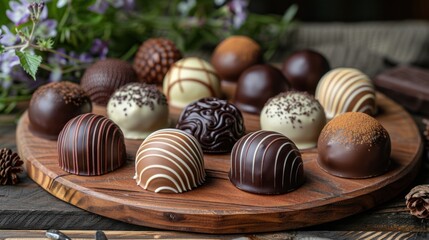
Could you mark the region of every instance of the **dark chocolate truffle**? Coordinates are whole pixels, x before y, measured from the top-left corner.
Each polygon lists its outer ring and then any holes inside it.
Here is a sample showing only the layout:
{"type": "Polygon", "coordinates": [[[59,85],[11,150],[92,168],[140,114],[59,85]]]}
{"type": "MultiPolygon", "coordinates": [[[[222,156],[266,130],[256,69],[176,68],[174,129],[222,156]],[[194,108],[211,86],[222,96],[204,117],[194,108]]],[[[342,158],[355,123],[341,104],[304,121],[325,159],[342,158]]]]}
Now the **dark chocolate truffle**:
{"type": "Polygon", "coordinates": [[[106,106],[111,96],[115,90],[124,85],[131,82],[134,82],[138,79],[135,72],[130,64],[122,60],[118,59],[106,59],[97,62],[88,68],[85,72],[81,80],[81,85],[84,90],[88,93],[93,103],[103,106],[106,106]]]}
{"type": "Polygon", "coordinates": [[[72,119],[65,125],[64,129],[60,132],[57,145],[59,158],[59,165],[63,170],[73,174],[89,176],[101,175],[112,171],[122,166],[126,160],[126,150],[123,133],[117,125],[105,117],[91,113],[87,113],[76,117],[72,119]]]}
{"type": "Polygon", "coordinates": [[[206,175],[204,167],[204,162],[203,153],[196,139],[191,135],[183,131],[176,129],[162,129],[151,133],[142,143],[137,151],[135,165],[135,177],[137,184],[144,189],[155,192],[166,193],[182,193],[193,189],[204,183],[206,175]]]}
{"type": "Polygon", "coordinates": [[[232,36],[222,41],[216,48],[213,53],[211,60],[213,66],[223,81],[224,80],[235,82],[237,81],[241,73],[248,68],[254,65],[262,62],[262,53],[261,48],[257,42],[248,37],[244,36],[232,36]]]}
{"type": "Polygon", "coordinates": [[[40,137],[47,139],[56,140],[60,132],[69,120],[81,114],[92,112],[91,100],[84,90],[77,84],[69,82],[57,82],[46,84],[35,91],[30,102],[28,111],[29,121],[29,128],[32,133],[40,137]]]}
{"type": "Polygon", "coordinates": [[[267,101],[272,97],[282,92],[289,90],[290,86],[289,83],[280,70],[268,64],[263,64],[259,65],[256,65],[249,68],[241,74],[237,85],[237,89],[235,95],[235,103],[238,108],[243,111],[255,114],[259,114],[267,101]]]}
{"type": "Polygon", "coordinates": [[[175,127],[189,133],[195,137],[201,145],[202,149],[205,153],[221,153],[230,152],[235,143],[239,139],[245,134],[245,130],[243,118],[238,108],[224,100],[213,98],[204,98],[188,105],[182,112],[175,127]]]}
{"type": "Polygon", "coordinates": [[[340,177],[349,178],[366,178],[376,176],[381,174],[388,170],[390,163],[391,143],[390,138],[388,133],[376,119],[364,113],[356,112],[349,112],[340,115],[331,120],[323,129],[319,137],[318,144],[318,163],[320,167],[330,174],[340,177]]]}
{"type": "Polygon", "coordinates": [[[140,82],[144,82],[152,84],[156,84],[160,85],[169,69],[173,63],[181,59],[182,55],[173,42],[167,39],[161,38],[152,38],[144,42],[140,47],[135,57],[133,66],[139,78],[140,82]]]}
{"type": "Polygon", "coordinates": [[[239,189],[250,192],[260,194],[282,194],[293,190],[299,187],[304,181],[304,176],[303,163],[300,152],[292,141],[285,136],[279,133],[271,131],[260,130],[246,135],[237,142],[234,146],[231,153],[231,167],[229,175],[230,181],[239,189]]]}
{"type": "Polygon", "coordinates": [[[299,91],[305,91],[313,95],[315,94],[316,88],[319,81],[324,74],[330,70],[330,66],[328,60],[321,54],[315,51],[308,49],[300,50],[293,53],[285,60],[282,66],[282,71],[285,76],[291,84],[291,87],[299,91]]]}

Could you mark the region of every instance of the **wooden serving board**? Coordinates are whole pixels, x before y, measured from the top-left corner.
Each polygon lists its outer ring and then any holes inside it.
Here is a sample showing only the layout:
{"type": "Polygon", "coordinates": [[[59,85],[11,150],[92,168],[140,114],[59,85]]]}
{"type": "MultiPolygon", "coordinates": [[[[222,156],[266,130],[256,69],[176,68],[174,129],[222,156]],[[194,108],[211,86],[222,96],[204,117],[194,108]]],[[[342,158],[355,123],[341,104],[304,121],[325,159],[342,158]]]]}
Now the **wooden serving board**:
{"type": "MultiPolygon", "coordinates": [[[[17,130],[17,145],[20,156],[26,160],[26,167],[28,175],[47,191],[62,200],[93,213],[134,224],[164,229],[209,233],[231,233],[262,232],[293,229],[328,222],[346,217],[368,209],[392,198],[406,188],[415,177],[419,169],[422,150],[422,142],[418,129],[410,115],[401,107],[383,95],[377,94],[378,105],[380,112],[377,118],[388,131],[392,141],[392,167],[384,175],[367,179],[345,179],[332,176],[320,169],[316,161],[317,149],[302,151],[306,181],[302,187],[290,193],[273,196],[257,195],[244,192],[234,187],[228,179],[227,174],[229,170],[229,155],[205,155],[205,164],[208,176],[205,184],[189,192],[178,194],[158,194],[144,190],[138,186],[133,179],[134,171],[134,155],[141,141],[126,141],[129,158],[125,166],[111,173],[105,175],[92,177],[76,176],[65,172],[59,168],[56,142],[42,139],[35,136],[28,129],[29,121],[26,113],[21,117],[17,130]]],[[[244,114],[245,122],[248,131],[259,129],[259,117],[252,115],[244,114]]],[[[172,117],[177,118],[179,111],[172,109],[172,117]]]]}

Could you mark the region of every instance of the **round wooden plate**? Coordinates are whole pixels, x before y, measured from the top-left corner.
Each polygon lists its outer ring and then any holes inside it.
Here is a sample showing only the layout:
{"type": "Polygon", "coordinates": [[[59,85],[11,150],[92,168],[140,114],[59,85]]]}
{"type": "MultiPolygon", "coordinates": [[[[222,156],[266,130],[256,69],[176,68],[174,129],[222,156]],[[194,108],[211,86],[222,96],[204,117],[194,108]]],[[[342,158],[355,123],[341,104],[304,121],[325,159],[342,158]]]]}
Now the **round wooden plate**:
{"type": "MultiPolygon", "coordinates": [[[[126,141],[129,159],[124,167],[102,176],[90,177],[70,175],[59,168],[56,142],[42,139],[35,136],[28,129],[29,122],[27,114],[24,114],[17,127],[17,144],[20,156],[26,160],[27,174],[43,188],[60,199],[88,211],[111,218],[134,224],[158,228],[176,230],[209,233],[235,233],[277,231],[313,225],[340,219],[368,209],[393,197],[405,189],[417,174],[422,150],[421,137],[413,120],[404,109],[383,95],[378,94],[377,99],[380,112],[377,118],[388,131],[392,141],[392,159],[394,163],[387,173],[377,177],[366,179],[345,179],[332,176],[320,169],[316,161],[317,149],[302,151],[306,181],[302,187],[287,194],[272,196],[257,195],[244,192],[234,187],[228,179],[227,174],[229,170],[229,155],[205,155],[205,164],[208,175],[206,183],[192,191],[180,194],[158,194],[143,190],[133,181],[134,167],[134,155],[141,141],[126,141]]],[[[245,114],[247,131],[259,129],[259,117],[245,114]]],[[[179,111],[172,109],[172,116],[176,118],[179,111]]]]}

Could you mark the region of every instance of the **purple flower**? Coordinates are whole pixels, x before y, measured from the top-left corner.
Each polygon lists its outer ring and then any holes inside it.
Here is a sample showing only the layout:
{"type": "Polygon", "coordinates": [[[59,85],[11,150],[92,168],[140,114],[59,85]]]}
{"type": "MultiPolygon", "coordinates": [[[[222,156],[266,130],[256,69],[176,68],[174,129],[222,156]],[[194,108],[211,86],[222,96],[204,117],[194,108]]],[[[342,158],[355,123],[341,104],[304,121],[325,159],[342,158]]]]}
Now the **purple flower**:
{"type": "Polygon", "coordinates": [[[95,39],[90,50],[90,52],[93,56],[97,56],[101,59],[105,59],[109,50],[108,48],[108,44],[107,42],[100,39],[95,39]]]}
{"type": "MultiPolygon", "coordinates": [[[[11,10],[8,9],[6,12],[7,17],[16,25],[20,25],[28,21],[30,16],[30,10],[27,8],[31,5],[30,4],[28,0],[20,0],[19,2],[15,1],[10,1],[9,4],[11,10]]],[[[44,7],[40,17],[41,20],[46,19],[47,17],[48,12],[46,7],[44,7]]]]}
{"type": "Polygon", "coordinates": [[[108,9],[109,5],[107,1],[105,0],[97,0],[95,3],[88,8],[89,10],[99,14],[104,14],[104,12],[108,9]]]}
{"type": "Polygon", "coordinates": [[[49,81],[52,82],[57,82],[61,80],[62,76],[62,71],[61,67],[57,66],[55,66],[51,72],[49,77],[49,81]]]}
{"type": "Polygon", "coordinates": [[[110,5],[115,8],[121,8],[128,11],[134,9],[135,3],[135,1],[133,0],[96,0],[96,2],[88,8],[91,11],[95,12],[99,14],[104,14],[105,12],[109,7],[109,5],[110,5]]]}
{"type": "Polygon", "coordinates": [[[247,18],[247,14],[248,0],[232,0],[228,5],[231,12],[232,14],[233,12],[233,20],[232,18],[234,28],[239,29],[245,22],[247,18]]]}
{"type": "Polygon", "coordinates": [[[12,71],[13,67],[18,65],[19,63],[19,59],[16,55],[14,50],[9,50],[0,55],[0,65],[1,73],[7,75],[12,71]]]}
{"type": "Polygon", "coordinates": [[[52,19],[47,19],[43,21],[39,23],[39,25],[36,32],[36,35],[42,38],[44,38],[55,37],[57,33],[56,26],[57,28],[57,21],[52,19]]]}
{"type": "MultiPolygon", "coordinates": [[[[62,56],[63,55],[57,54],[51,54],[48,58],[48,63],[52,65],[65,66],[67,63],[67,59],[62,56]]],[[[66,54],[66,52],[64,48],[59,48],[61,49],[57,49],[57,52],[64,54],[66,54]]]]}
{"type": "Polygon", "coordinates": [[[0,44],[2,44],[6,46],[11,46],[15,44],[19,38],[12,33],[11,32],[6,25],[4,25],[0,28],[3,30],[3,34],[0,40],[0,44]]]}

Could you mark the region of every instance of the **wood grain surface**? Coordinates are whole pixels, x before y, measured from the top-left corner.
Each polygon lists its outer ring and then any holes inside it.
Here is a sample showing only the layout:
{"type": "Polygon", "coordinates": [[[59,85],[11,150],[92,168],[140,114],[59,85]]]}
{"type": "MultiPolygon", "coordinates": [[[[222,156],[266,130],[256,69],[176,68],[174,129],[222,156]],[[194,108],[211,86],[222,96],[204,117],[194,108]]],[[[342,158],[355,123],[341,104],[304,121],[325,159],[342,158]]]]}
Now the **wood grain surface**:
{"type": "MultiPolygon", "coordinates": [[[[55,142],[37,138],[28,131],[28,119],[25,114],[19,123],[17,131],[17,143],[20,156],[25,159],[28,175],[49,192],[59,198],[74,205],[92,212],[129,223],[159,228],[210,233],[227,233],[272,231],[290,229],[318,224],[335,220],[349,216],[373,207],[395,196],[409,184],[417,173],[421,151],[421,140],[418,130],[411,117],[399,106],[382,95],[378,95],[378,103],[382,112],[377,118],[390,133],[392,141],[392,159],[395,164],[386,174],[374,178],[358,180],[343,179],[331,176],[320,170],[315,160],[317,154],[315,150],[303,151],[303,157],[307,180],[304,186],[293,192],[277,196],[264,196],[245,193],[235,188],[226,177],[229,166],[227,155],[206,155],[205,159],[209,178],[206,184],[190,192],[182,194],[157,194],[141,190],[133,181],[134,167],[132,157],[140,142],[128,141],[128,153],[131,157],[124,167],[112,173],[96,177],[83,177],[71,175],[59,169],[55,142]]],[[[248,129],[258,128],[249,124],[248,129]]]]}

